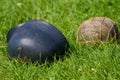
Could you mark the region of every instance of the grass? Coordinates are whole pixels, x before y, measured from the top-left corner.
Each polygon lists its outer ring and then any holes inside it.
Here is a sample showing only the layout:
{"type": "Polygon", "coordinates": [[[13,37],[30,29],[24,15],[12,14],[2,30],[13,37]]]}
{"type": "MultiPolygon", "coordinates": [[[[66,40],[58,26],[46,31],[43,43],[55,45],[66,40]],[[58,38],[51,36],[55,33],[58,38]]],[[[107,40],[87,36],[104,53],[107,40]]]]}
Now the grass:
{"type": "Polygon", "coordinates": [[[120,44],[119,44],[115,42],[105,43],[99,46],[97,45],[92,45],[76,44],[76,32],[80,24],[85,20],[92,17],[99,16],[105,16],[110,18],[116,22],[119,28],[120,28],[120,22],[119,24],[120,18],[120,1],[118,0],[1,0],[0,5],[1,5],[0,10],[0,80],[120,80],[120,44]],[[48,63],[36,66],[36,64],[28,63],[28,65],[27,66],[25,62],[21,62],[19,61],[14,59],[10,61],[8,58],[6,47],[7,47],[6,36],[7,33],[11,27],[12,27],[31,19],[43,20],[52,24],[58,28],[65,36],[69,42],[70,44],[69,53],[68,51],[69,56],[65,56],[63,62],[62,60],[56,61],[50,64],[48,63]]]}

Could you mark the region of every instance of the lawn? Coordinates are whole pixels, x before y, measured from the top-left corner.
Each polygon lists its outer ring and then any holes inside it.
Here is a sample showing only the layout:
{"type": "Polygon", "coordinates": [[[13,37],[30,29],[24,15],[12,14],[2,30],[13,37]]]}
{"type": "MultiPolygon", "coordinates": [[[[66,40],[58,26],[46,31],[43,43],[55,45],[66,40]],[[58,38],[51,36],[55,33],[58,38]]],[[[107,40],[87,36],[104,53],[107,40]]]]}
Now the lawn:
{"type": "Polygon", "coordinates": [[[114,21],[115,21],[118,26],[120,31],[120,1],[118,0],[1,0],[0,3],[0,80],[120,80],[120,44],[116,42],[106,42],[100,45],[88,45],[86,44],[76,43],[76,32],[79,26],[83,21],[92,17],[101,16],[109,17],[110,18],[114,21]],[[54,25],[58,29],[62,32],[67,39],[70,45],[69,52],[65,53],[70,55],[69,56],[65,55],[63,59],[63,60],[56,61],[56,60],[52,63],[39,64],[35,63],[33,64],[29,62],[29,63],[22,62],[14,59],[13,60],[9,60],[6,48],[7,48],[6,35],[10,28],[31,19],[44,20],[54,25]]]}

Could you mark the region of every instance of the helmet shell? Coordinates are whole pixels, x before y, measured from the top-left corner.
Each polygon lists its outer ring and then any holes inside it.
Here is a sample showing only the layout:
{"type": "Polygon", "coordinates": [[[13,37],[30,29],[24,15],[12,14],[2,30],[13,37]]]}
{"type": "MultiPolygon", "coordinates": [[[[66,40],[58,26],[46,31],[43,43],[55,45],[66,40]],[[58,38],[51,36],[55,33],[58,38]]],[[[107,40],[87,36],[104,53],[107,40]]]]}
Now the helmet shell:
{"type": "Polygon", "coordinates": [[[7,50],[9,55],[12,59],[12,57],[23,59],[25,59],[23,58],[29,59],[33,62],[35,61],[44,62],[48,59],[49,60],[54,58],[54,56],[57,56],[64,55],[66,50],[67,50],[67,47],[68,43],[64,35],[56,28],[52,25],[46,22],[37,20],[30,20],[26,22],[21,25],[19,25],[13,28],[8,32],[7,37],[8,46],[7,50]]]}

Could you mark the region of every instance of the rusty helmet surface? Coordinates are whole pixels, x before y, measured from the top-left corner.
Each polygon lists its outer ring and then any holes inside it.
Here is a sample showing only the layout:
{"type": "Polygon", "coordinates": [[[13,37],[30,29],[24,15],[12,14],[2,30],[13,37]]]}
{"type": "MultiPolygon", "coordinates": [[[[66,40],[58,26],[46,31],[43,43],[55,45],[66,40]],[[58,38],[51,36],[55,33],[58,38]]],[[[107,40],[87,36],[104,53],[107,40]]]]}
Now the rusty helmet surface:
{"type": "Polygon", "coordinates": [[[93,17],[95,18],[91,18],[83,22],[80,26],[77,31],[77,36],[76,34],[77,38],[77,41],[85,42],[98,41],[103,41],[117,39],[118,37],[118,32],[119,34],[118,29],[118,28],[115,22],[109,18],[105,17],[93,17]]]}

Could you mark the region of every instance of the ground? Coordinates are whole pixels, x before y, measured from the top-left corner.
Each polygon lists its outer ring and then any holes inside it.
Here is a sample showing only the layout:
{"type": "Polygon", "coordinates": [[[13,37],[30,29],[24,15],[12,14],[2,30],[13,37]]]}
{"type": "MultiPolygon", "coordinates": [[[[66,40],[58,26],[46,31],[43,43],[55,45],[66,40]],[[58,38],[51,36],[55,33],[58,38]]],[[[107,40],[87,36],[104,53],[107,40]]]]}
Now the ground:
{"type": "Polygon", "coordinates": [[[1,0],[0,5],[1,5],[0,10],[0,79],[3,80],[120,80],[120,44],[117,42],[106,42],[100,45],[94,44],[96,45],[92,45],[80,44],[76,43],[76,32],[78,28],[83,21],[92,17],[101,16],[108,17],[115,21],[118,26],[119,29],[120,27],[120,22],[119,24],[120,18],[120,1],[118,0],[1,0]],[[65,53],[69,55],[65,55],[63,60],[56,61],[56,60],[52,63],[39,64],[36,66],[37,63],[31,64],[33,63],[26,63],[15,59],[11,60],[8,59],[8,56],[6,48],[7,48],[6,35],[9,30],[9,29],[30,19],[44,20],[52,24],[62,32],[67,39],[70,45],[69,52],[65,53]]]}

